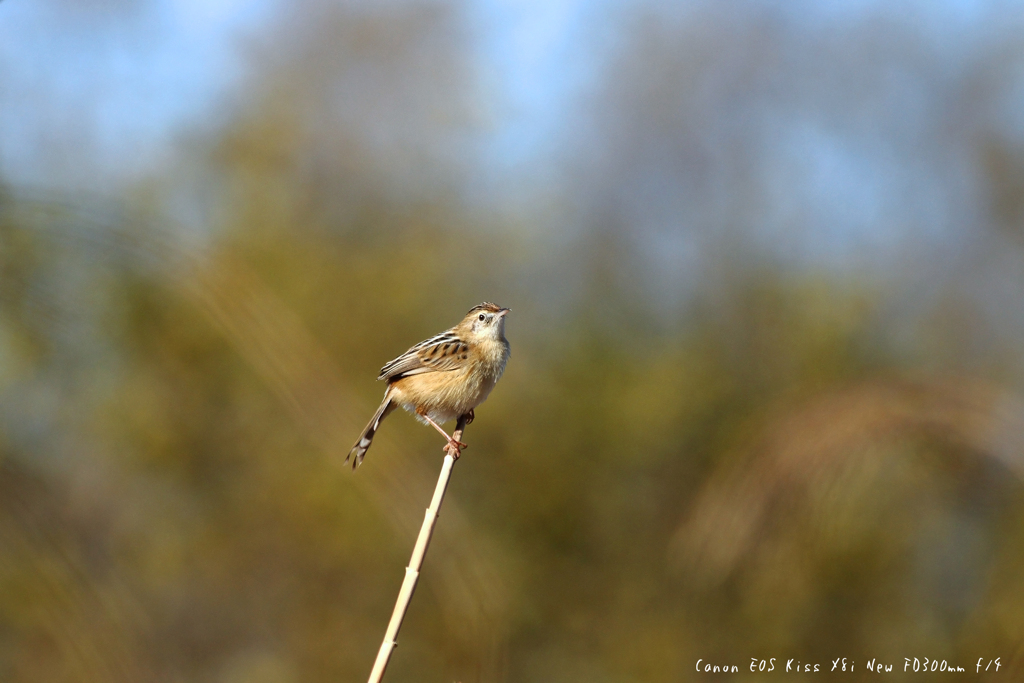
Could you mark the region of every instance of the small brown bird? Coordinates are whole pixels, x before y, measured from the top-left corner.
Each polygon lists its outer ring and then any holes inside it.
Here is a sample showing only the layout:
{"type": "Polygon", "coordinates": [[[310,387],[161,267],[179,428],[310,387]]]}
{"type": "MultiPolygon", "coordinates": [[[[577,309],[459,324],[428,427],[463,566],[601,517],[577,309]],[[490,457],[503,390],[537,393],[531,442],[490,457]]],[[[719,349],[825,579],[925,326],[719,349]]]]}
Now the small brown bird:
{"type": "Polygon", "coordinates": [[[345,460],[353,459],[353,470],[361,463],[382,420],[400,405],[426,424],[430,424],[448,439],[447,449],[457,459],[464,444],[455,440],[442,429],[440,424],[465,415],[470,423],[474,415],[474,408],[485,400],[502,374],[510,354],[510,346],[504,335],[505,318],[510,309],[486,302],[471,308],[461,322],[447,331],[417,344],[400,356],[384,365],[377,379],[389,382],[382,402],[345,460]]]}

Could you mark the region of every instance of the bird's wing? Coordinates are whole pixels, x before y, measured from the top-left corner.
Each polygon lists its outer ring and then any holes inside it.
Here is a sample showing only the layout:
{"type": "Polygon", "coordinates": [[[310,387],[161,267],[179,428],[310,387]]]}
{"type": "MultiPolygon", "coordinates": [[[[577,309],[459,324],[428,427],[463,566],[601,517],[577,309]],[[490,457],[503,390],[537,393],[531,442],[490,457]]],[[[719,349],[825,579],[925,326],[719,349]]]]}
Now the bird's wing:
{"type": "Polygon", "coordinates": [[[391,382],[406,376],[429,372],[457,370],[468,362],[469,345],[457,336],[453,331],[449,330],[413,346],[403,354],[383,366],[377,379],[391,382]]]}

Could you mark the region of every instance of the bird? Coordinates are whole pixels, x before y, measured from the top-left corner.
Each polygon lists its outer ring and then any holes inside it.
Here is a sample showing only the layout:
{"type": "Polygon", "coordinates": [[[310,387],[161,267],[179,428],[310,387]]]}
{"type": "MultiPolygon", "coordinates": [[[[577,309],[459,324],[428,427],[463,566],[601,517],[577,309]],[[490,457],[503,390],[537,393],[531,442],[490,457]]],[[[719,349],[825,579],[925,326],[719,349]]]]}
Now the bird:
{"type": "Polygon", "coordinates": [[[505,319],[510,310],[489,302],[484,302],[470,309],[459,323],[447,330],[417,344],[383,366],[377,379],[386,381],[387,385],[382,402],[346,457],[343,464],[351,459],[353,470],[360,465],[382,420],[400,406],[424,423],[431,425],[448,440],[444,449],[457,460],[466,444],[455,440],[440,425],[448,421],[465,416],[467,424],[475,418],[475,408],[486,399],[503,373],[510,355],[510,346],[505,336],[505,319]]]}

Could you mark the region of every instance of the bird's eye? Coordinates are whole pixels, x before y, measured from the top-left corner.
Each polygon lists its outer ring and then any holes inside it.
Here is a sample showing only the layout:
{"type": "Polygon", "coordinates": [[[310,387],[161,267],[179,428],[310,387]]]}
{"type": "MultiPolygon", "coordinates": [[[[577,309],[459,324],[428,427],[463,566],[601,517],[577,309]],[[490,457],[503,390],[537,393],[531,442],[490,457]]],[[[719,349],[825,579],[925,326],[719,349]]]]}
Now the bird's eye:
{"type": "Polygon", "coordinates": [[[483,315],[482,312],[478,317],[478,318],[480,321],[484,321],[486,317],[484,313],[483,315]]]}

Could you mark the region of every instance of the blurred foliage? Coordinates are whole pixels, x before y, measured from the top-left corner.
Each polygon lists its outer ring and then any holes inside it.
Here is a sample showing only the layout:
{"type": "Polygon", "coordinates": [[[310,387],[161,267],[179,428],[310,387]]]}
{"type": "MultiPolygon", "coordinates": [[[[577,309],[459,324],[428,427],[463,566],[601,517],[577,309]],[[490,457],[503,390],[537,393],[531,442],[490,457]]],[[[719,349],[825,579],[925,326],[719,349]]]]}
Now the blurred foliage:
{"type": "MultiPolygon", "coordinates": [[[[951,290],[907,320],[890,284],[862,273],[789,267],[750,248],[749,236],[723,235],[700,266],[708,281],[685,297],[660,295],[620,187],[603,176],[578,219],[598,226],[559,246],[529,226],[504,224],[458,195],[472,167],[450,146],[473,135],[472,97],[460,89],[466,65],[455,11],[400,7],[377,11],[340,9],[286,28],[292,53],[272,54],[247,103],[219,129],[189,141],[189,162],[103,203],[4,188],[0,202],[0,681],[45,683],[69,681],[312,682],[365,677],[379,645],[442,454],[436,434],[401,414],[388,420],[363,467],[353,474],[338,465],[383,391],[372,379],[381,363],[456,321],[465,309],[486,298],[511,307],[509,371],[466,435],[472,447],[458,464],[425,570],[387,677],[394,681],[697,681],[696,660],[737,664],[745,681],[751,657],[830,662],[929,656],[969,667],[980,657],[1003,657],[1001,680],[1024,672],[1024,586],[1018,570],[1024,557],[1024,405],[1012,380],[1020,365],[1001,347],[983,306],[951,290]],[[205,233],[172,226],[185,215],[203,215],[205,233]]],[[[980,152],[998,221],[1018,223],[1019,154],[984,141],[980,152]]],[[[636,119],[627,98],[613,150],[672,135],[636,119]]],[[[642,51],[640,61],[661,59],[671,80],[680,63],[642,51]]],[[[735,212],[758,204],[740,194],[735,212]]]]}

